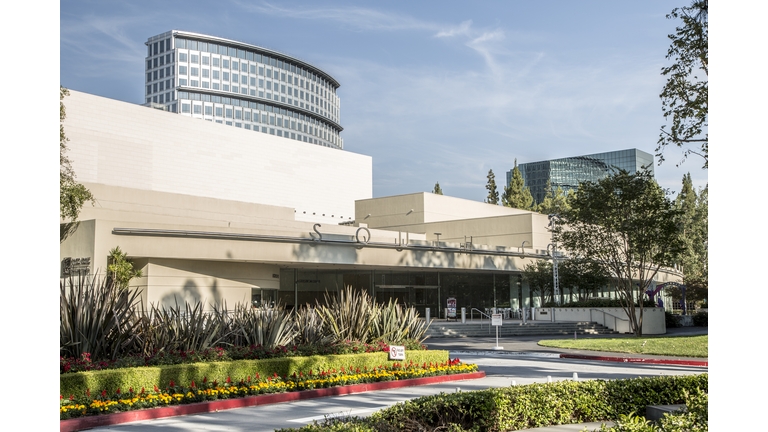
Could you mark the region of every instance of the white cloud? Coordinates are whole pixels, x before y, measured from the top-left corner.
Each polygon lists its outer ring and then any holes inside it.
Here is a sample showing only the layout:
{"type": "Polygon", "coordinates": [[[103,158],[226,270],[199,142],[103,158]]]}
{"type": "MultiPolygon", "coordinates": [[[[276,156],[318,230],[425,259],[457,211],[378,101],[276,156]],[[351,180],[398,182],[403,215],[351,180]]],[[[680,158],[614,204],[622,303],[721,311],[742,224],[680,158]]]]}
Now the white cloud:
{"type": "Polygon", "coordinates": [[[472,24],[472,20],[463,21],[459,26],[440,31],[434,36],[439,38],[446,37],[452,37],[458,35],[463,35],[468,36],[470,33],[470,29],[472,24]]]}

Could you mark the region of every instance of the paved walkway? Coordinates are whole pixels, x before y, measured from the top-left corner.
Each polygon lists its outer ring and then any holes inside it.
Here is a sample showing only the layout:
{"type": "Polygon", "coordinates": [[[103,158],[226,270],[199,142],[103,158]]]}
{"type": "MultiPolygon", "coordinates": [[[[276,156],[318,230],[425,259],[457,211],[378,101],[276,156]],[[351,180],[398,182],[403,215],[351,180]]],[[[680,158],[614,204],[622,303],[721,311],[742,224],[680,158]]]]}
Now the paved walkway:
{"type": "MultiPolygon", "coordinates": [[[[440,392],[468,391],[485,389],[489,387],[505,387],[513,384],[521,385],[539,382],[570,380],[576,372],[579,380],[600,379],[618,379],[647,376],[697,374],[707,372],[707,367],[637,364],[588,360],[562,359],[554,355],[563,352],[575,353],[574,351],[537,346],[538,340],[562,338],[555,336],[500,337],[499,343],[507,353],[518,352],[525,355],[481,354],[495,346],[495,338],[457,338],[427,339],[429,349],[445,349],[452,352],[451,357],[458,357],[467,362],[476,364],[488,375],[482,379],[389,390],[230,410],[220,412],[152,420],[92,429],[94,431],[144,432],[217,431],[273,431],[278,428],[298,427],[326,417],[341,416],[366,416],[373,412],[402,401],[440,392]]],[[[573,432],[599,429],[601,423],[572,424],[533,429],[537,432],[573,432]]],[[[707,334],[707,328],[670,329],[668,336],[707,334]]],[[[584,335],[583,338],[608,337],[624,337],[630,335],[584,335]]],[[[593,355],[599,353],[594,351],[583,351],[593,355]]],[[[647,356],[658,358],[669,357],[647,356]]]]}
{"type": "MultiPolygon", "coordinates": [[[[664,356],[641,354],[606,353],[606,352],[548,347],[538,345],[539,340],[572,338],[574,336],[554,335],[544,336],[512,336],[499,338],[499,346],[503,347],[503,352],[523,353],[554,354],[564,353],[582,355],[600,355],[629,358],[645,358],[679,360],[707,361],[707,358],[697,358],[664,356]]],[[[428,338],[425,342],[429,349],[455,351],[490,351],[497,345],[495,336],[479,338],[468,337],[448,338],[428,338]]],[[[660,336],[685,336],[708,335],[708,327],[684,327],[667,329],[667,333],[660,336]]],[[[593,335],[576,335],[580,339],[611,338],[634,337],[633,335],[626,334],[593,335]]]]}

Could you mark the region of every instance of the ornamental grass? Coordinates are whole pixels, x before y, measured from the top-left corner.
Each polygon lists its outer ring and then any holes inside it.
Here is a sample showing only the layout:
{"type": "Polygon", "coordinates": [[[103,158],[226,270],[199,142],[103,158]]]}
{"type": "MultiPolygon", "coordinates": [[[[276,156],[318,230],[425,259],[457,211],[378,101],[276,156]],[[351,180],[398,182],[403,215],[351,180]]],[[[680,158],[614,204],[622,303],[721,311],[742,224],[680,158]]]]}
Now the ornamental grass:
{"type": "Polygon", "coordinates": [[[382,365],[371,370],[355,368],[351,366],[347,369],[303,372],[281,377],[276,374],[265,378],[258,374],[234,382],[229,376],[221,382],[204,378],[201,383],[191,382],[189,386],[179,386],[171,380],[165,388],[154,387],[151,391],[143,388],[138,391],[130,387],[126,392],[119,389],[110,395],[105,390],[98,394],[91,394],[89,389],[80,395],[60,396],[60,419],[64,420],[72,418],[186,404],[287,392],[300,391],[350,385],[477,372],[477,366],[461,363],[459,358],[438,364],[396,363],[390,366],[382,365]]]}

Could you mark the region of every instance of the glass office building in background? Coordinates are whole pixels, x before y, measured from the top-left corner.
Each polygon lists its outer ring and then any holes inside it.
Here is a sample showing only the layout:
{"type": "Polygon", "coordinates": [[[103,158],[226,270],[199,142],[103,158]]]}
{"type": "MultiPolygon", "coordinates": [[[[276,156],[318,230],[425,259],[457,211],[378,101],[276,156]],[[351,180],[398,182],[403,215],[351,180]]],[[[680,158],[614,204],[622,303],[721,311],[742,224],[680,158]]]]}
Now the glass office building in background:
{"type": "MultiPolygon", "coordinates": [[[[559,186],[565,193],[578,188],[579,182],[590,181],[595,182],[607,176],[610,172],[610,168],[614,166],[632,173],[639,171],[646,167],[654,175],[654,158],[651,154],[635,149],[624,150],[527,163],[518,164],[518,167],[525,182],[525,186],[529,188],[532,196],[537,203],[542,202],[547,192],[546,188],[548,180],[555,191],[559,186]]],[[[506,173],[508,186],[512,178],[512,169],[506,173]]]]}

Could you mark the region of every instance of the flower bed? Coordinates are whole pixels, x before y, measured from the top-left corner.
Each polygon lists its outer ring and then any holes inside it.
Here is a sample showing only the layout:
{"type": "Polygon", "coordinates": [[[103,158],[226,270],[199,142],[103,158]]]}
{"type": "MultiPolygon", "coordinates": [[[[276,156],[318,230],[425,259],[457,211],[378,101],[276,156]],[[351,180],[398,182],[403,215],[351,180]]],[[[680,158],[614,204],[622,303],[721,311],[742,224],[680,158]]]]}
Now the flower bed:
{"type": "Polygon", "coordinates": [[[269,377],[262,377],[257,374],[235,382],[228,377],[220,382],[205,378],[199,383],[191,382],[189,386],[178,385],[171,380],[164,389],[155,386],[151,391],[143,388],[139,391],[130,388],[126,391],[118,390],[110,394],[105,390],[98,394],[92,394],[88,389],[84,394],[67,398],[60,396],[60,420],[80,417],[209,401],[239,398],[266,394],[309,390],[358,384],[468,373],[477,371],[477,365],[464,364],[456,359],[443,363],[417,364],[413,362],[406,364],[395,363],[390,366],[382,365],[371,370],[355,368],[310,371],[281,377],[276,374],[269,377]]]}
{"type": "MultiPolygon", "coordinates": [[[[70,395],[83,395],[88,388],[93,393],[100,393],[105,390],[109,395],[120,389],[129,389],[152,388],[156,385],[163,387],[172,380],[177,384],[188,386],[193,381],[199,384],[206,377],[218,377],[225,378],[229,376],[238,381],[257,374],[265,377],[274,375],[283,376],[290,376],[295,373],[310,371],[342,370],[350,367],[371,370],[381,365],[386,365],[391,368],[394,362],[388,360],[388,352],[299,357],[289,357],[253,360],[240,360],[207,362],[98,370],[60,374],[60,393],[66,397],[70,395]]],[[[433,350],[435,351],[407,351],[408,360],[417,364],[430,363],[440,364],[449,361],[448,351],[433,350]]]]}
{"type": "MultiPolygon", "coordinates": [[[[307,344],[275,347],[271,349],[265,348],[261,345],[253,346],[236,346],[224,348],[218,347],[198,351],[192,350],[172,350],[156,352],[148,356],[134,355],[124,357],[109,361],[94,361],[88,353],[82,354],[80,358],[68,357],[60,357],[60,373],[66,373],[138,367],[231,361],[236,360],[251,360],[294,357],[307,357],[317,355],[325,356],[330,355],[357,354],[389,351],[389,345],[382,342],[368,344],[355,341],[343,341],[337,343],[318,345],[311,345],[307,344]]],[[[409,340],[405,345],[407,351],[419,351],[426,350],[426,346],[414,340],[409,340]]]]}

